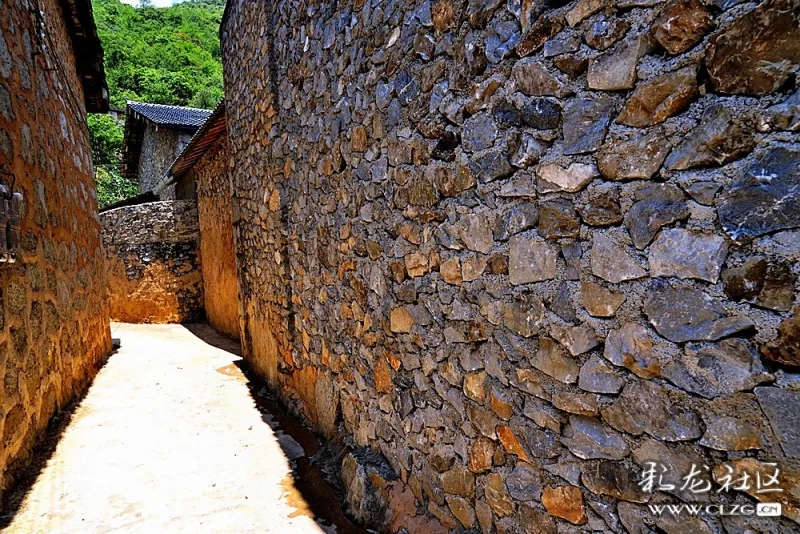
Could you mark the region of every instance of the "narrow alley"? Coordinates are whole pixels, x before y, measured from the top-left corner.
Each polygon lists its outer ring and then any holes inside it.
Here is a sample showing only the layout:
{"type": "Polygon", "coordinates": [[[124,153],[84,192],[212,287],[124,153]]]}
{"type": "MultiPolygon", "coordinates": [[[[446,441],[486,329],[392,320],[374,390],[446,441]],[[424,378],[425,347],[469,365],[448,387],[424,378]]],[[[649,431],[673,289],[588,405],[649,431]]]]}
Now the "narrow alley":
{"type": "Polygon", "coordinates": [[[1,522],[9,533],[108,532],[361,532],[343,517],[333,492],[304,454],[313,454],[316,443],[311,432],[267,408],[239,367],[238,344],[223,337],[206,325],[150,325],[112,324],[112,336],[121,339],[121,348],[112,354],[59,436],[54,450],[15,510],[6,510],[1,522]],[[314,505],[314,495],[325,504],[318,511],[314,505]],[[294,484],[293,470],[303,479],[294,484]],[[285,434],[280,428],[296,426],[285,434]],[[303,483],[312,489],[303,493],[303,483]]]}

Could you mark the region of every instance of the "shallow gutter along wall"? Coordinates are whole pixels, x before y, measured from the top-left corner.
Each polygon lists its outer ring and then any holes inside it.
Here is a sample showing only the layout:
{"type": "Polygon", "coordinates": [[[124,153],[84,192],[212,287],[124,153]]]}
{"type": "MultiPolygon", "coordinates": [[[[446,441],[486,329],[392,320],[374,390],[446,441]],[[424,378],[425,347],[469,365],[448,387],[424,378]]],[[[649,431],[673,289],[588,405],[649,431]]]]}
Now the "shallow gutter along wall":
{"type": "Polygon", "coordinates": [[[688,532],[796,531],[800,482],[797,285],[800,254],[798,96],[792,72],[800,62],[797,4],[787,0],[702,3],[696,0],[599,2],[579,0],[556,7],[514,1],[272,2],[233,0],[221,27],[243,351],[249,365],[327,437],[343,436],[359,450],[342,467],[354,516],[387,531],[446,531],[472,527],[487,532],[667,531],[688,532]],[[684,491],[646,493],[638,483],[649,461],[669,468],[668,481],[679,483],[692,463],[710,466],[704,477],[765,473],[778,463],[782,493],[730,492],[713,495],[726,504],[774,498],[783,503],[784,517],[656,517],[644,503],[695,499],[684,491]]]}

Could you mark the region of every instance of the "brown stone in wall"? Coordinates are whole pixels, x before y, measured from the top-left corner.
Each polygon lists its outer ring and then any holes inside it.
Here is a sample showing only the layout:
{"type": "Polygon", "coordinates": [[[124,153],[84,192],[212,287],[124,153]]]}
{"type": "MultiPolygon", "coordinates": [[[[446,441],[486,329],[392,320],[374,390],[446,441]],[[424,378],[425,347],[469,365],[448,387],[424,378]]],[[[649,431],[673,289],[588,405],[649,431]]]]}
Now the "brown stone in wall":
{"type": "Polygon", "coordinates": [[[616,122],[630,126],[643,127],[663,122],[668,118],[686,109],[690,103],[699,93],[696,80],[697,66],[689,66],[672,72],[655,77],[640,84],[635,90],[617,117],[616,122]]]}
{"type": "Polygon", "coordinates": [[[713,90],[723,93],[760,96],[769,94],[777,90],[789,80],[800,63],[800,18],[797,13],[797,4],[792,0],[767,0],[753,10],[737,19],[733,24],[712,36],[706,49],[706,65],[713,90]]]}
{"type": "Polygon", "coordinates": [[[672,0],[664,8],[654,22],[652,29],[653,35],[660,45],[671,54],[678,54],[686,51],[696,44],[714,25],[712,15],[709,9],[698,0],[672,0]]]}
{"type": "Polygon", "coordinates": [[[15,3],[0,4],[0,176],[4,185],[23,195],[19,246],[15,263],[0,263],[0,496],[18,480],[17,476],[33,460],[32,450],[39,443],[56,411],[68,405],[86,389],[111,350],[105,267],[88,130],[86,124],[87,111],[104,112],[108,105],[100,49],[88,1],[62,2],[42,0],[35,8],[44,15],[47,46],[38,38],[29,6],[15,3]]]}

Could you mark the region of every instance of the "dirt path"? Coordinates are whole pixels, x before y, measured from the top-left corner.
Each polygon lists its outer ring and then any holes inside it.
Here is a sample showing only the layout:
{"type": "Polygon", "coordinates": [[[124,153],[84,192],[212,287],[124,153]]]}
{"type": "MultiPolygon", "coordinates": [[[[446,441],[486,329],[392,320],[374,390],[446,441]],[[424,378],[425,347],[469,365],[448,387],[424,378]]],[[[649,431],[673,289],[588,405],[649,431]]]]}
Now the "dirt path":
{"type": "MultiPolygon", "coordinates": [[[[314,513],[293,483],[292,470],[298,459],[310,463],[303,456],[303,446],[287,434],[273,429],[275,417],[257,404],[245,378],[237,366],[236,344],[224,339],[207,326],[113,324],[112,335],[121,339],[121,349],[112,355],[73,414],[54,451],[25,496],[5,533],[143,532],[353,532],[352,524],[338,524],[335,528],[313,520],[314,513]]],[[[339,502],[326,504],[338,514],[339,502]]],[[[331,520],[347,523],[343,516],[331,520]]]]}

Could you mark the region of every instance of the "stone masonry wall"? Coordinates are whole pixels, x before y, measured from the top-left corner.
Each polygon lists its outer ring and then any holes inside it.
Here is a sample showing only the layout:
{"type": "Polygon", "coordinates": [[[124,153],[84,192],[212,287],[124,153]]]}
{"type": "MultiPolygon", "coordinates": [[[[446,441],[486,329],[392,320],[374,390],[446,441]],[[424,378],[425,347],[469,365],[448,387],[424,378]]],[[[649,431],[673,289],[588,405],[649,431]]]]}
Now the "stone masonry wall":
{"type": "Polygon", "coordinates": [[[238,290],[231,207],[232,190],[229,171],[229,157],[227,137],[223,135],[195,164],[190,172],[177,185],[184,183],[195,184],[197,189],[197,201],[200,232],[200,244],[203,261],[203,277],[205,310],[208,321],[217,330],[235,338],[239,337],[239,321],[238,290]]]}
{"type": "Polygon", "coordinates": [[[800,97],[794,81],[800,58],[798,1],[601,0],[537,3],[523,0],[230,1],[221,29],[229,138],[233,163],[234,217],[245,359],[326,436],[345,435],[357,449],[342,468],[353,516],[388,531],[581,532],[791,532],[800,520],[800,397],[797,300],[800,212],[800,97]],[[758,500],[783,502],[783,517],[657,517],[644,503],[693,501],[751,504],[758,500]],[[651,463],[674,488],[648,491],[639,484],[651,463]],[[773,474],[777,462],[781,492],[757,493],[754,480],[773,474]],[[694,464],[712,487],[710,494],[682,484],[694,464]],[[740,480],[745,472],[751,483],[724,487],[726,474],[740,480]]]}
{"type": "Polygon", "coordinates": [[[119,208],[102,213],[100,217],[105,250],[111,320],[138,323],[171,323],[194,322],[203,319],[203,281],[199,245],[199,229],[196,203],[192,201],[163,201],[119,208]]]}
{"type": "MultiPolygon", "coordinates": [[[[164,173],[170,166],[191,137],[190,135],[175,129],[158,127],[148,121],[143,135],[138,170],[139,188],[140,192],[146,192],[152,190],[161,180],[164,173]]],[[[175,198],[174,186],[169,186],[160,196],[161,200],[169,200],[175,198]]]]}
{"type": "Polygon", "coordinates": [[[24,195],[21,254],[16,263],[0,265],[0,494],[14,483],[17,472],[29,463],[33,446],[41,438],[52,416],[84,391],[111,350],[105,273],[93,173],[82,86],[76,72],[72,47],[57,1],[43,0],[35,7],[44,13],[46,40],[38,42],[36,21],[28,2],[3,2],[0,6],[0,169],[0,179],[24,195]]]}

